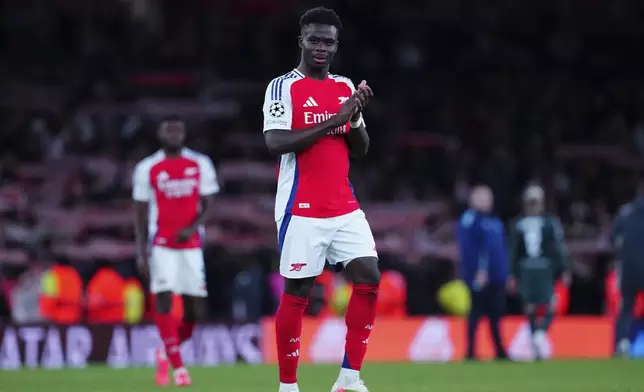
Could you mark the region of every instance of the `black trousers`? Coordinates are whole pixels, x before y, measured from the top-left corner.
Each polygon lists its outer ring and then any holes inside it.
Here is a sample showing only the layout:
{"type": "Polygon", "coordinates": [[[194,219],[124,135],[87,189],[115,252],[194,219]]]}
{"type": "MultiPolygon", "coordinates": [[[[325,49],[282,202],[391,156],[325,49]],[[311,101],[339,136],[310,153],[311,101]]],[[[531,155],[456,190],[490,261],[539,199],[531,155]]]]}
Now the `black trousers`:
{"type": "Polygon", "coordinates": [[[637,279],[630,275],[628,279],[621,278],[620,290],[621,298],[621,307],[616,321],[615,332],[615,343],[616,343],[623,339],[627,339],[630,337],[631,327],[634,316],[634,309],[637,296],[640,291],[644,291],[644,280],[637,279]]]}
{"type": "Polygon", "coordinates": [[[500,326],[500,322],[504,314],[506,301],[505,288],[505,284],[489,284],[481,290],[472,292],[472,307],[468,319],[467,336],[468,340],[467,357],[471,359],[475,357],[476,337],[476,332],[480,321],[482,317],[487,316],[489,321],[490,330],[498,359],[507,357],[507,353],[501,341],[500,326]]]}

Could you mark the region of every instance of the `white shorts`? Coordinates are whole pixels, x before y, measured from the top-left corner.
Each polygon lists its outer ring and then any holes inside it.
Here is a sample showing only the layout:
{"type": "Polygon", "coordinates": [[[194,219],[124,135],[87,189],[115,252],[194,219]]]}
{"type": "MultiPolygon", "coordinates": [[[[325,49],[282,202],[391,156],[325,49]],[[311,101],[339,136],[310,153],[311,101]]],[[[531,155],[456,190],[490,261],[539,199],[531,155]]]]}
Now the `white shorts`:
{"type": "Polygon", "coordinates": [[[318,276],[322,273],[326,259],[332,265],[339,263],[345,265],[352,260],[361,257],[377,257],[375,242],[369,225],[362,210],[357,210],[348,214],[330,218],[314,218],[295,216],[287,214],[277,222],[278,236],[278,242],[280,249],[280,274],[287,278],[302,278],[318,276]]]}
{"type": "Polygon", "coordinates": [[[176,294],[200,297],[207,297],[204,260],[202,250],[198,248],[186,249],[174,249],[158,246],[151,247],[150,262],[150,289],[152,293],[171,292],[176,294]]]}

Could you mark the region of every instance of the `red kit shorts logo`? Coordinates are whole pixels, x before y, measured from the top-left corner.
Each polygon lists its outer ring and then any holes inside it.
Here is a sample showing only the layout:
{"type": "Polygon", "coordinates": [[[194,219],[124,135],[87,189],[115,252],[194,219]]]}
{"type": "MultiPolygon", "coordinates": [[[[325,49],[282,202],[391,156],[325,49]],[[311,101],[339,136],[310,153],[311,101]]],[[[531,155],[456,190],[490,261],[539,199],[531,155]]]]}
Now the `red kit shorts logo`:
{"type": "Polygon", "coordinates": [[[290,268],[289,272],[293,272],[293,271],[297,272],[301,271],[303,267],[307,265],[307,263],[294,263],[290,264],[291,268],[290,268]]]}

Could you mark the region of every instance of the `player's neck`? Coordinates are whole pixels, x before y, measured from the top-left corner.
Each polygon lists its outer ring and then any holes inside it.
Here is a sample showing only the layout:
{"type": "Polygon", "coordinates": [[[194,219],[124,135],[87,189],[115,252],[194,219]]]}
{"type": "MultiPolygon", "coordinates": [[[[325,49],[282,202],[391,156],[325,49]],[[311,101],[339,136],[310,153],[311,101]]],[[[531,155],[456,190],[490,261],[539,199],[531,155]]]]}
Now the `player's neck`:
{"type": "Polygon", "coordinates": [[[163,152],[167,158],[176,158],[180,156],[183,149],[184,148],[176,149],[165,149],[164,147],[163,152]]]}
{"type": "Polygon", "coordinates": [[[328,77],[329,67],[327,66],[320,68],[315,68],[308,66],[305,62],[301,61],[297,68],[297,70],[307,77],[317,80],[324,80],[328,77]]]}

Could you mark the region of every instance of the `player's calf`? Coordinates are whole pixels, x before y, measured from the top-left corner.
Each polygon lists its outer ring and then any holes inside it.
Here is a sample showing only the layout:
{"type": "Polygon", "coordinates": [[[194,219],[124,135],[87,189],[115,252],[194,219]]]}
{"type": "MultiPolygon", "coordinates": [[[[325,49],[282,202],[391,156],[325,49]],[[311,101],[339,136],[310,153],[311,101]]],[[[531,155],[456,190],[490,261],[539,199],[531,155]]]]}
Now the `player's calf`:
{"type": "MultiPolygon", "coordinates": [[[[158,329],[163,345],[165,356],[175,370],[176,371],[184,368],[180,352],[179,325],[179,321],[173,316],[171,311],[172,307],[172,292],[162,292],[156,294],[156,302],[155,323],[158,329]]],[[[168,371],[167,367],[162,366],[163,361],[157,360],[157,379],[163,379],[163,373],[168,371]]],[[[162,359],[165,357],[160,353],[157,359],[162,359]]]]}
{"type": "Polygon", "coordinates": [[[183,319],[179,325],[178,334],[180,343],[183,343],[191,338],[197,323],[204,318],[205,310],[204,298],[185,295],[183,296],[184,312],[183,319]]]}
{"type": "Polygon", "coordinates": [[[363,392],[367,390],[360,378],[359,374],[366,352],[369,337],[375,321],[380,280],[381,275],[378,266],[378,259],[374,257],[365,257],[352,260],[346,266],[346,274],[353,284],[353,291],[348,305],[345,319],[347,327],[345,354],[339,377],[331,391],[337,391],[343,389],[349,391],[358,391],[363,392]]]}
{"type": "Polygon", "coordinates": [[[314,278],[304,278],[302,279],[286,279],[285,288],[276,314],[275,325],[279,371],[280,387],[280,391],[285,392],[295,392],[299,390],[297,386],[297,369],[299,361],[299,353],[302,328],[302,321],[308,302],[308,297],[314,284],[314,278]]]}
{"type": "Polygon", "coordinates": [[[545,332],[538,323],[537,318],[537,304],[533,303],[529,303],[524,306],[524,313],[528,320],[531,334],[530,338],[535,360],[543,360],[545,356],[545,346],[547,338],[545,332]]]}

